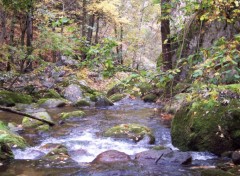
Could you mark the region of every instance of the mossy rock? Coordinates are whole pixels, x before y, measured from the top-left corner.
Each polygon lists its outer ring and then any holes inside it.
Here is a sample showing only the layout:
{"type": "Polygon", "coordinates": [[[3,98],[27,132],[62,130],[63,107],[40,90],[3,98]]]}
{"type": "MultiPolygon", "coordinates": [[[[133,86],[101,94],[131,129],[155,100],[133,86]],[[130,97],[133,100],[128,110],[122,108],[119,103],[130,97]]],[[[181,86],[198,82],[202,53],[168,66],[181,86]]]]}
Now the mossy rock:
{"type": "Polygon", "coordinates": [[[118,94],[114,94],[111,96],[109,98],[110,101],[115,102],[119,101],[126,97],[126,94],[122,94],[116,93],[118,94]]]}
{"type": "MultiPolygon", "coordinates": [[[[37,120],[26,117],[24,117],[22,121],[22,124],[24,128],[31,128],[38,127],[46,123],[37,120]]],[[[38,118],[43,119],[48,121],[52,121],[52,119],[50,115],[46,112],[35,112],[37,113],[33,113],[32,115],[38,118]]]]}
{"type": "Polygon", "coordinates": [[[10,131],[10,130],[7,125],[5,125],[1,120],[0,123],[0,143],[1,143],[12,146],[16,146],[21,148],[25,148],[27,145],[26,141],[25,140],[25,139],[18,135],[10,131]]]}
{"type": "Polygon", "coordinates": [[[91,106],[91,105],[87,100],[83,99],[79,100],[79,101],[75,103],[75,106],[82,107],[91,106]]]}
{"type": "Polygon", "coordinates": [[[0,142],[0,161],[11,160],[9,159],[14,159],[14,155],[11,149],[8,144],[7,144],[0,142]]]}
{"type": "Polygon", "coordinates": [[[44,124],[39,126],[36,128],[39,132],[40,131],[44,132],[49,131],[50,127],[48,124],[44,124]]]}
{"type": "Polygon", "coordinates": [[[113,102],[106,97],[102,95],[97,97],[97,102],[96,100],[95,104],[96,107],[100,107],[113,106],[114,105],[113,102]]]}
{"type": "Polygon", "coordinates": [[[140,84],[136,86],[140,89],[141,94],[144,95],[148,93],[149,91],[153,90],[153,89],[152,85],[146,82],[140,82],[142,83],[138,83],[140,84]]]}
{"type": "Polygon", "coordinates": [[[167,102],[163,108],[163,109],[165,112],[174,114],[183,106],[187,103],[187,97],[190,95],[187,93],[182,93],[175,95],[173,99],[171,101],[167,102]]]}
{"type": "Polygon", "coordinates": [[[107,97],[109,97],[113,95],[114,94],[119,93],[123,93],[126,88],[126,85],[122,83],[120,83],[113,86],[113,87],[109,89],[107,93],[107,97]]]}
{"type": "Polygon", "coordinates": [[[146,102],[156,102],[157,98],[158,98],[156,94],[151,93],[149,94],[148,94],[143,97],[143,101],[146,102]]]}
{"type": "Polygon", "coordinates": [[[68,159],[70,159],[70,157],[68,153],[67,148],[64,146],[59,144],[46,155],[41,159],[47,160],[54,161],[58,160],[56,161],[64,161],[68,159]]]}
{"type": "Polygon", "coordinates": [[[50,108],[63,107],[67,105],[67,100],[61,99],[55,99],[51,98],[51,99],[44,98],[39,100],[38,100],[37,104],[41,107],[46,108],[50,108]]]}
{"type": "Polygon", "coordinates": [[[201,176],[234,176],[234,174],[224,171],[220,169],[206,169],[208,170],[204,170],[201,172],[201,176]]]}
{"type": "Polygon", "coordinates": [[[173,145],[184,151],[190,150],[199,151],[209,151],[215,154],[220,155],[225,152],[235,150],[240,148],[240,137],[239,133],[240,119],[240,100],[229,100],[229,104],[225,105],[221,104],[222,103],[211,99],[207,100],[200,100],[180,108],[177,112],[172,122],[171,132],[172,140],[173,145]]]}
{"type": "Polygon", "coordinates": [[[168,149],[166,147],[159,145],[160,146],[155,146],[151,148],[154,150],[163,150],[168,149]]]}
{"type": "Polygon", "coordinates": [[[77,117],[81,118],[85,116],[85,113],[82,111],[75,111],[71,112],[64,112],[59,114],[59,115],[61,119],[67,119],[75,117],[77,117]]]}
{"type": "Polygon", "coordinates": [[[61,99],[62,98],[60,94],[55,90],[53,89],[49,89],[48,91],[44,93],[43,97],[46,98],[54,98],[61,99]]]}
{"type": "Polygon", "coordinates": [[[14,106],[16,103],[29,104],[32,102],[32,97],[29,95],[24,94],[20,93],[12,92],[4,90],[0,90],[0,105],[9,106],[14,106]]]}
{"type": "Polygon", "coordinates": [[[149,137],[149,144],[153,144],[155,142],[155,138],[151,130],[148,128],[144,126],[136,124],[122,124],[113,127],[109,129],[105,132],[104,131],[104,136],[107,137],[121,138],[130,139],[136,142],[138,142],[142,140],[145,136],[149,137]]]}

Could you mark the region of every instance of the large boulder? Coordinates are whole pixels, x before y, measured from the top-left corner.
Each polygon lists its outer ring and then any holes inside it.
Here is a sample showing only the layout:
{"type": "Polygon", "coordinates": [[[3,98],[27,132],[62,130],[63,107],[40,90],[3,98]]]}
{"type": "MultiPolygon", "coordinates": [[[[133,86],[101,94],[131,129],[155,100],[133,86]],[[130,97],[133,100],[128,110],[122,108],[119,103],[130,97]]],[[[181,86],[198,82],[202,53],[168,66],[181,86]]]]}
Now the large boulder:
{"type": "Polygon", "coordinates": [[[30,104],[32,101],[32,97],[28,95],[20,93],[12,92],[4,90],[0,90],[0,105],[9,106],[13,106],[17,103],[30,104]]]}
{"type": "MultiPolygon", "coordinates": [[[[38,120],[33,119],[26,117],[24,117],[22,121],[22,124],[24,128],[31,128],[38,127],[42,125],[45,125],[44,122],[42,122],[38,120]]],[[[42,119],[49,121],[52,121],[52,119],[50,115],[46,112],[38,112],[31,114],[31,115],[36,117],[42,119]]]]}
{"type": "Polygon", "coordinates": [[[75,103],[82,99],[83,97],[83,91],[82,91],[80,86],[76,84],[72,84],[68,86],[64,91],[64,98],[65,98],[70,101],[74,103],[75,103]]]}
{"type": "Polygon", "coordinates": [[[214,99],[203,100],[199,100],[182,107],[177,112],[172,122],[171,133],[172,141],[173,145],[184,151],[188,150],[201,151],[209,151],[215,154],[219,155],[226,151],[236,150],[240,148],[240,132],[239,128],[240,124],[240,103],[239,99],[224,99],[224,101],[217,101],[214,99]]]}
{"type": "Polygon", "coordinates": [[[9,127],[6,125],[1,121],[0,122],[0,144],[3,144],[0,146],[4,146],[3,147],[7,145],[23,148],[24,148],[28,145],[27,144],[24,138],[23,138],[17,134],[14,133],[10,131],[9,127]]]}
{"type": "Polygon", "coordinates": [[[152,144],[155,142],[155,138],[151,130],[147,127],[141,125],[135,124],[122,124],[113,127],[104,132],[104,136],[107,137],[121,138],[130,139],[136,142],[143,140],[147,143],[152,144]]]}
{"type": "Polygon", "coordinates": [[[120,152],[116,150],[108,150],[110,151],[106,151],[98,155],[92,162],[94,164],[109,164],[118,163],[127,162],[131,160],[130,156],[122,152],[120,152]]]}

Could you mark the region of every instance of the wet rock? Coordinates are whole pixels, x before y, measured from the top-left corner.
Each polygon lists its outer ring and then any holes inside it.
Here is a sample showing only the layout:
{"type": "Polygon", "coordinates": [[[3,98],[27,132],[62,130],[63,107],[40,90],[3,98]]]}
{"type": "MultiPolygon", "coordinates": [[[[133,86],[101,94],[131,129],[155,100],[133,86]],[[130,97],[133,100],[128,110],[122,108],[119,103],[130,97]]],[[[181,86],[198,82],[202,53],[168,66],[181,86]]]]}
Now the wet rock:
{"type": "MultiPolygon", "coordinates": [[[[26,117],[24,117],[22,121],[22,124],[24,128],[37,127],[43,125],[44,123],[40,121],[26,117]]],[[[35,112],[37,113],[33,113],[32,115],[41,119],[44,119],[48,121],[52,121],[52,119],[50,115],[46,112],[35,112]]]]}
{"type": "Polygon", "coordinates": [[[41,159],[54,161],[56,160],[59,161],[64,161],[70,159],[70,156],[69,155],[66,147],[60,144],[59,144],[46,155],[41,159]]]}
{"type": "Polygon", "coordinates": [[[14,159],[14,155],[10,147],[6,144],[2,142],[0,142],[0,161],[11,160],[9,159],[14,159]]]}
{"type": "Polygon", "coordinates": [[[233,152],[231,157],[234,164],[236,165],[240,165],[240,150],[235,151],[233,152]]]}
{"type": "Polygon", "coordinates": [[[106,151],[98,155],[92,162],[94,164],[110,164],[114,163],[129,162],[131,160],[130,156],[122,152],[120,152],[116,150],[108,150],[110,151],[106,151]]]}
{"type": "Polygon", "coordinates": [[[201,176],[234,176],[234,174],[228,172],[218,169],[206,169],[208,170],[204,170],[201,172],[201,176]]]}
{"type": "Polygon", "coordinates": [[[143,97],[143,101],[146,102],[156,102],[157,98],[158,98],[156,94],[151,93],[149,94],[148,94],[143,97]]]}
{"type": "Polygon", "coordinates": [[[171,149],[164,149],[162,150],[150,150],[146,151],[136,154],[135,159],[140,162],[142,163],[149,162],[151,162],[147,164],[159,163],[163,162],[164,163],[170,163],[178,165],[184,165],[191,164],[192,158],[191,154],[187,152],[172,151],[171,149]]]}
{"type": "Polygon", "coordinates": [[[70,118],[77,117],[81,118],[85,116],[85,113],[82,111],[75,111],[71,112],[64,112],[59,114],[60,118],[62,119],[66,119],[70,118]]]}
{"type": "Polygon", "coordinates": [[[126,94],[122,94],[116,93],[117,94],[113,94],[113,95],[109,97],[109,100],[113,102],[117,102],[121,100],[126,97],[126,94]]]}
{"type": "Polygon", "coordinates": [[[146,141],[147,143],[152,144],[155,142],[155,138],[153,135],[152,131],[148,128],[144,126],[136,124],[122,124],[113,127],[109,129],[105,132],[104,131],[104,136],[106,137],[110,137],[121,138],[130,139],[136,142],[138,142],[144,139],[148,139],[146,141]],[[148,137],[145,137],[146,136],[148,137]]]}
{"type": "Polygon", "coordinates": [[[53,143],[49,143],[47,144],[46,144],[40,147],[40,149],[53,149],[58,147],[60,145],[58,144],[53,143]]]}
{"type": "Polygon", "coordinates": [[[0,122],[0,143],[4,144],[3,146],[7,145],[14,146],[22,148],[25,148],[27,145],[26,141],[25,140],[25,139],[18,135],[10,131],[10,130],[7,125],[5,125],[1,120],[0,122]]]}
{"type": "Polygon", "coordinates": [[[39,103],[40,107],[46,108],[50,108],[63,107],[67,105],[65,104],[67,104],[65,100],[59,99],[41,99],[38,101],[38,105],[39,103]]]}
{"type": "Polygon", "coordinates": [[[75,84],[72,84],[68,86],[64,91],[64,97],[68,100],[74,103],[75,103],[83,98],[83,93],[80,87],[81,86],[79,86],[75,84]]]}
{"type": "Polygon", "coordinates": [[[39,132],[40,131],[44,132],[49,130],[50,128],[48,124],[44,124],[39,126],[36,128],[39,132]]]}
{"type": "Polygon", "coordinates": [[[107,97],[103,96],[99,96],[97,99],[96,103],[95,104],[96,107],[100,107],[113,106],[114,105],[107,97]]]}
{"type": "Polygon", "coordinates": [[[29,104],[32,102],[32,97],[28,95],[25,94],[12,92],[4,90],[0,90],[0,105],[7,106],[14,106],[16,103],[29,104]]]}
{"type": "Polygon", "coordinates": [[[80,100],[77,102],[76,102],[75,106],[82,107],[91,106],[90,102],[86,101],[88,100],[82,99],[80,100]]]}

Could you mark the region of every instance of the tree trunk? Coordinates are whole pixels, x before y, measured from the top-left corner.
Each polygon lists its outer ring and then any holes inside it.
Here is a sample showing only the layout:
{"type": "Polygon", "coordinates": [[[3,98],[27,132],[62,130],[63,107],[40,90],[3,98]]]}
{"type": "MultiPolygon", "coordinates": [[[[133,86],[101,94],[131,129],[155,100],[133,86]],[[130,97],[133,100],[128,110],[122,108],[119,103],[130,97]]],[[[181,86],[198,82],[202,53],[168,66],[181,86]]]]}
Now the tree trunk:
{"type": "MultiPolygon", "coordinates": [[[[10,26],[10,30],[9,39],[10,37],[9,45],[11,48],[14,44],[14,40],[15,30],[16,18],[15,14],[16,16],[16,12],[14,12],[12,18],[11,24],[10,26]]],[[[10,54],[7,65],[7,71],[10,71],[13,63],[14,62],[13,51],[10,47],[9,52],[10,54]]]]}
{"type": "Polygon", "coordinates": [[[88,30],[87,40],[91,46],[92,43],[92,39],[94,24],[95,20],[95,16],[96,15],[92,14],[89,19],[88,30]]]}
{"type": "Polygon", "coordinates": [[[101,17],[97,16],[96,23],[96,27],[95,40],[95,44],[99,43],[98,42],[99,36],[99,28],[100,18],[101,17]]]}
{"type": "Polygon", "coordinates": [[[87,9],[86,11],[87,0],[83,0],[82,5],[82,37],[86,37],[86,32],[88,31],[86,31],[87,17],[87,9]]]}
{"type": "Polygon", "coordinates": [[[120,41],[119,52],[120,56],[119,54],[119,59],[121,66],[123,63],[123,27],[124,26],[120,25],[120,41]]]}
{"type": "Polygon", "coordinates": [[[170,35],[170,20],[169,18],[170,12],[169,12],[167,7],[166,7],[170,1],[171,0],[162,0],[161,3],[161,16],[163,19],[161,21],[161,26],[162,44],[162,54],[163,70],[166,71],[170,69],[172,69],[171,48],[171,42],[169,37],[170,35]]]}
{"type": "Polygon", "coordinates": [[[1,25],[0,40],[0,44],[3,44],[4,42],[4,41],[6,34],[6,13],[4,9],[1,9],[1,13],[0,11],[1,15],[1,25]]]}

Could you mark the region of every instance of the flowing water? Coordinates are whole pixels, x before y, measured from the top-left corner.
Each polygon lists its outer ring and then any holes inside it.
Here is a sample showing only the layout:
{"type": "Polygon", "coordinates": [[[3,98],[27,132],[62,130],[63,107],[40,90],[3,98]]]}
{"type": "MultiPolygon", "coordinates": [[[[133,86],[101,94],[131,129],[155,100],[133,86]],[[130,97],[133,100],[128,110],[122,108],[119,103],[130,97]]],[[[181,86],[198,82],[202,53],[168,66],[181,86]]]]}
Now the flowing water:
{"type": "MultiPolygon", "coordinates": [[[[18,149],[14,149],[15,160],[0,167],[0,175],[31,175],[35,176],[50,175],[136,175],[199,175],[198,170],[194,170],[189,167],[166,165],[149,166],[145,167],[135,162],[122,166],[118,165],[113,167],[101,166],[96,167],[90,164],[98,154],[108,150],[117,150],[125,153],[133,157],[137,153],[151,149],[154,146],[147,144],[143,141],[136,143],[132,141],[126,140],[115,139],[103,137],[103,132],[112,126],[124,123],[135,123],[147,126],[152,129],[156,138],[155,145],[161,145],[172,149],[177,150],[171,143],[170,130],[168,124],[164,122],[156,111],[159,107],[155,104],[144,103],[140,100],[135,100],[125,99],[111,107],[105,108],[88,108],[82,110],[88,115],[84,118],[75,118],[66,120],[64,124],[55,126],[50,132],[37,134],[30,131],[20,133],[27,139],[31,146],[24,150],[18,149]],[[49,162],[39,159],[51,150],[46,148],[46,144],[62,144],[66,146],[71,157],[75,162],[65,162],[59,163],[49,162]]],[[[193,161],[193,165],[199,166],[204,165],[213,165],[220,161],[215,156],[207,153],[202,153],[192,152],[193,161]]],[[[76,110],[76,108],[70,107],[47,110],[57,121],[57,113],[76,110]]],[[[11,119],[20,122],[21,118],[17,117],[13,118],[11,115],[0,112],[0,119],[4,120],[11,119]]]]}

